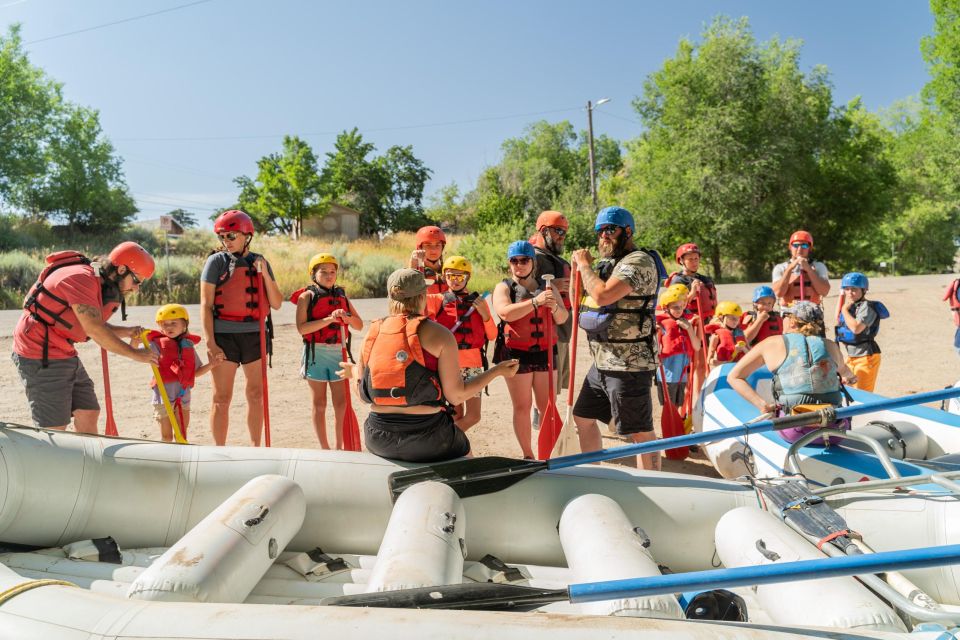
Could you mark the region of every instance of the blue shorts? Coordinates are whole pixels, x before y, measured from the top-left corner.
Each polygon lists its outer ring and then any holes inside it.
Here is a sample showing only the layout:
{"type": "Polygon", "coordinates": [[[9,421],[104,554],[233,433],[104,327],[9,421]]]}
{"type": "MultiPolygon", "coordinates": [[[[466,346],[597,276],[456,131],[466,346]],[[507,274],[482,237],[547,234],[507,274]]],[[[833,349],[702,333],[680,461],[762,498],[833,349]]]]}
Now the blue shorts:
{"type": "Polygon", "coordinates": [[[313,345],[305,345],[302,355],[300,372],[302,378],[318,381],[341,381],[336,372],[341,368],[340,363],[344,360],[341,345],[315,344],[313,345]]]}

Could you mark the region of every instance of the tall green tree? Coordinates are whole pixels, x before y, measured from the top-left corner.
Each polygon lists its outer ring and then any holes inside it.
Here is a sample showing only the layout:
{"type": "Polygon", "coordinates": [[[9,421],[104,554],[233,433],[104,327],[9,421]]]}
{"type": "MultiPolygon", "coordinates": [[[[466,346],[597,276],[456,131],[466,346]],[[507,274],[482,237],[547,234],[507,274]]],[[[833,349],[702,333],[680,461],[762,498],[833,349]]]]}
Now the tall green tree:
{"type": "Polygon", "coordinates": [[[960,122],[960,0],[930,0],[930,5],[934,18],[934,33],[921,41],[921,49],[928,66],[931,78],[923,90],[923,97],[931,104],[935,104],[940,111],[956,122],[960,122]]]}
{"type": "Polygon", "coordinates": [[[198,220],[194,214],[181,208],[177,208],[167,213],[172,219],[184,229],[196,228],[198,225],[198,220]]]}

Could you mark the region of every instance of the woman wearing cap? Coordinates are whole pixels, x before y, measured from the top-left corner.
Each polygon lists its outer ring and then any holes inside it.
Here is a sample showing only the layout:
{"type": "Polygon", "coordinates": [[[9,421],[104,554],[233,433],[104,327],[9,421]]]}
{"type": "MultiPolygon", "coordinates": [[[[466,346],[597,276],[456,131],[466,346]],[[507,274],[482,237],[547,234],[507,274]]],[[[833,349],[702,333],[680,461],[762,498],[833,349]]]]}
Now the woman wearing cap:
{"type": "Polygon", "coordinates": [[[387,282],[390,310],[389,316],[372,322],[362,348],[361,359],[356,367],[343,362],[342,377],[358,377],[359,396],[372,406],[364,425],[364,443],[370,452],[385,458],[411,462],[437,462],[469,455],[470,446],[466,435],[454,423],[448,406],[461,404],[478,393],[499,375],[509,379],[516,373],[518,362],[514,360],[505,361],[468,380],[461,379],[457,341],[449,330],[424,316],[427,294],[427,285],[421,272],[407,268],[392,272],[387,282]]]}
{"type": "Polygon", "coordinates": [[[213,225],[221,244],[221,248],[210,254],[201,273],[201,319],[209,362],[224,361],[231,364],[212,369],[212,392],[211,429],[216,446],[226,444],[230,409],[237,369],[242,366],[246,382],[247,425],[252,445],[259,446],[263,423],[263,383],[259,361],[261,356],[259,323],[262,316],[270,328],[269,309],[280,309],[282,296],[269,264],[263,256],[251,252],[249,248],[254,232],[253,220],[244,211],[230,210],[220,215],[213,225]],[[260,271],[265,292],[260,289],[260,271]],[[267,300],[260,300],[264,292],[267,300]]]}
{"type": "Polygon", "coordinates": [[[823,312],[818,306],[808,301],[802,301],[782,310],[784,319],[782,336],[772,336],[752,348],[728,373],[728,382],[733,389],[764,413],[777,410],[778,406],[788,415],[795,406],[802,404],[840,404],[842,396],[840,383],[851,384],[856,383],[856,377],[844,362],[838,346],[834,341],[823,338],[823,312]],[[768,402],[752,388],[746,379],[763,364],[773,373],[774,402],[768,402]]]}
{"type": "Polygon", "coordinates": [[[311,284],[294,292],[290,297],[290,301],[297,305],[296,324],[304,344],[301,363],[301,376],[308,381],[312,398],[312,417],[314,428],[322,449],[330,449],[326,427],[327,390],[329,385],[335,417],[335,449],[343,449],[343,426],[346,407],[345,386],[337,375],[343,355],[343,339],[349,335],[349,330],[362,331],[363,321],[341,287],[336,286],[339,263],[334,255],[327,253],[318,253],[307,263],[311,284]]]}
{"type": "Polygon", "coordinates": [[[493,294],[494,309],[501,320],[494,357],[495,362],[511,358],[519,359],[519,368],[516,376],[508,380],[507,384],[513,405],[513,427],[524,458],[534,458],[531,434],[531,406],[534,400],[541,414],[545,412],[549,399],[549,376],[556,374],[548,368],[548,349],[556,350],[558,334],[555,328],[565,322],[569,313],[561,302],[561,295],[554,285],[544,290],[539,288],[535,266],[536,253],[532,244],[526,241],[515,241],[508,246],[507,256],[512,277],[497,284],[493,294]],[[545,323],[550,322],[554,325],[552,342],[548,344],[545,323]]]}

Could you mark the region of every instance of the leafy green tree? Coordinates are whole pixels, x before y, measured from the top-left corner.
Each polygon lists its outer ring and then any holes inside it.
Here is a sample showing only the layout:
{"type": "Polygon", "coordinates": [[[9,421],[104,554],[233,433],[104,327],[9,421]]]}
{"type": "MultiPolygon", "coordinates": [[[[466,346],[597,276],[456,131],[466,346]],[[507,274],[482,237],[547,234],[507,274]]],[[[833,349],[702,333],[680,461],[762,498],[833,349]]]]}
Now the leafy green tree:
{"type": "Polygon", "coordinates": [[[930,5],[934,18],[934,34],[922,39],[921,49],[932,77],[923,90],[923,97],[956,122],[960,119],[960,0],[930,0],[930,5]]]}
{"type": "Polygon", "coordinates": [[[423,190],[432,172],[414,154],[411,146],[391,146],[384,155],[377,161],[388,178],[390,188],[384,195],[383,206],[387,219],[388,227],[394,230],[413,230],[432,222],[424,213],[423,198],[423,190]]]}
{"type": "Polygon", "coordinates": [[[177,208],[167,213],[166,215],[170,216],[173,220],[183,228],[186,229],[196,228],[198,226],[198,222],[194,214],[181,208],[177,208]]]}
{"type": "Polygon", "coordinates": [[[458,230],[462,229],[466,225],[467,209],[459,187],[454,181],[442,187],[430,197],[430,202],[424,213],[425,217],[433,223],[458,230]]]}

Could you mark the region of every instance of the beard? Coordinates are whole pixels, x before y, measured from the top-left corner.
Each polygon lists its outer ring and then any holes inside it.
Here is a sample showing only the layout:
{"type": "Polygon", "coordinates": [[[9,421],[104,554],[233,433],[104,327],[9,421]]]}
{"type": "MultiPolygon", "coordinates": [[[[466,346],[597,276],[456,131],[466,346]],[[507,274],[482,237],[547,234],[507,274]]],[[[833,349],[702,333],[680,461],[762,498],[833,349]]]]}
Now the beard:
{"type": "Polygon", "coordinates": [[[562,254],[563,250],[563,240],[559,241],[559,242],[554,239],[550,233],[542,233],[545,247],[552,253],[556,255],[562,254]]]}
{"type": "Polygon", "coordinates": [[[616,258],[623,255],[626,245],[629,240],[625,234],[621,233],[615,240],[610,240],[608,236],[600,236],[598,243],[598,252],[602,258],[616,258]]]}

